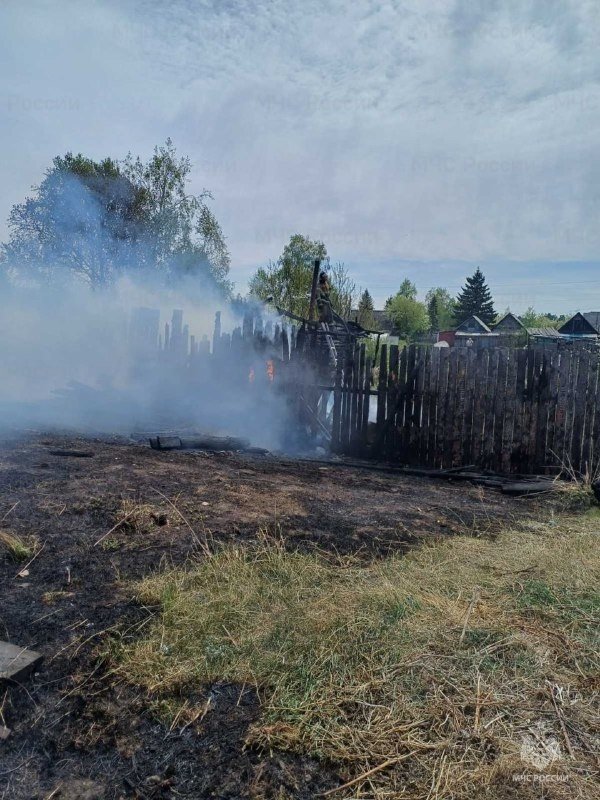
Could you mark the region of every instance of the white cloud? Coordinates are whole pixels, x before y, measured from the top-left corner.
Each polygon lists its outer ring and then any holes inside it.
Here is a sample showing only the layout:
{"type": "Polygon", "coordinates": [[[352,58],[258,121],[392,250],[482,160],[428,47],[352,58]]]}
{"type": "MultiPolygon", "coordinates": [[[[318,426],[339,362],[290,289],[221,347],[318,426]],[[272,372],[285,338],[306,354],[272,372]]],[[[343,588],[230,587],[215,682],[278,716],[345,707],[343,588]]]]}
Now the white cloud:
{"type": "MultiPolygon", "coordinates": [[[[168,135],[196,162],[196,188],[210,187],[241,278],[255,264],[277,255],[288,235],[299,230],[325,239],[333,256],[357,264],[453,261],[478,262],[525,261],[595,260],[599,248],[598,205],[600,95],[597,47],[600,12],[596,2],[585,0],[436,0],[432,2],[381,0],[331,1],[177,0],[173,2],[94,0],[84,4],[60,0],[23,4],[10,0],[3,5],[0,39],[0,102],[4,103],[2,142],[6,160],[1,173],[0,214],[3,218],[56,154],[72,148],[96,156],[124,154],[128,149],[145,154],[168,135]]],[[[390,289],[397,277],[387,268],[390,289]]],[[[430,282],[444,283],[442,273],[430,282]]]]}

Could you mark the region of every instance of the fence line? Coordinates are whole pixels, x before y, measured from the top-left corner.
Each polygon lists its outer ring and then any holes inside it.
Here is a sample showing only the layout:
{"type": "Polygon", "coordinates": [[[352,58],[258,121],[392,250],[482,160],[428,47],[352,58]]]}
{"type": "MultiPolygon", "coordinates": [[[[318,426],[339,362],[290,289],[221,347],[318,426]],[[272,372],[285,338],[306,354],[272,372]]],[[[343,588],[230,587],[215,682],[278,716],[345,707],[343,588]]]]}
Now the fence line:
{"type": "Polygon", "coordinates": [[[377,365],[373,363],[364,341],[348,340],[346,344],[338,343],[334,360],[323,333],[316,329],[267,323],[249,314],[231,334],[222,331],[220,313],[216,315],[212,338],[194,339],[177,310],[159,335],[157,311],[145,310],[133,318],[130,335],[152,358],[165,366],[165,377],[198,381],[198,386],[208,387],[212,376],[234,392],[251,383],[257,392],[263,386],[285,394],[290,412],[289,425],[298,425],[312,435],[330,440],[333,452],[395,461],[409,465],[436,468],[447,468],[471,465],[506,473],[541,472],[565,467],[580,473],[592,472],[600,462],[600,403],[598,399],[600,360],[598,351],[585,348],[438,348],[425,345],[381,345],[377,365]]]}
{"type": "MultiPolygon", "coordinates": [[[[593,470],[600,454],[600,405],[598,401],[599,355],[584,349],[547,352],[540,349],[495,348],[491,349],[441,348],[413,345],[399,352],[397,346],[382,345],[379,362],[376,424],[370,433],[353,419],[341,419],[339,437],[334,426],[333,445],[337,451],[392,459],[408,464],[434,468],[447,468],[475,464],[480,467],[507,473],[538,472],[563,466],[581,473],[593,470]]],[[[364,390],[365,365],[359,363],[360,396],[368,402],[372,395],[364,390]]]]}

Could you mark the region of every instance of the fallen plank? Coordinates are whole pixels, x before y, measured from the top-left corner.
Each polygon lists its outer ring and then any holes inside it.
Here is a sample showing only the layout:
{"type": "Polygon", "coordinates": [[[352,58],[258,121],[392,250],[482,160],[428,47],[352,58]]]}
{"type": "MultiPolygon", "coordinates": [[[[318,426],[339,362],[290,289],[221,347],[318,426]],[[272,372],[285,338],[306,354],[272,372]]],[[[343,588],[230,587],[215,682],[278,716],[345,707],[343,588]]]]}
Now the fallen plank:
{"type": "Polygon", "coordinates": [[[40,665],[43,656],[37,652],[6,642],[0,641],[0,681],[6,681],[19,682],[25,678],[40,665]]]}
{"type": "Polygon", "coordinates": [[[181,440],[183,449],[198,449],[221,450],[244,450],[250,447],[250,441],[244,438],[229,436],[224,437],[207,435],[205,436],[181,440]]]}
{"type": "Polygon", "coordinates": [[[251,449],[249,440],[243,438],[230,436],[216,436],[207,435],[196,437],[183,439],[177,436],[163,436],[151,437],[149,440],[151,448],[159,450],[186,449],[197,449],[227,451],[251,449]]]}
{"type": "Polygon", "coordinates": [[[503,494],[506,494],[514,496],[521,496],[533,494],[537,494],[551,491],[555,488],[555,484],[551,481],[546,480],[536,481],[530,480],[532,481],[522,481],[510,483],[504,483],[501,488],[503,494]]]}
{"type": "Polygon", "coordinates": [[[90,451],[75,450],[61,449],[54,449],[48,451],[50,455],[65,457],[87,458],[94,457],[94,452],[90,451]]]}

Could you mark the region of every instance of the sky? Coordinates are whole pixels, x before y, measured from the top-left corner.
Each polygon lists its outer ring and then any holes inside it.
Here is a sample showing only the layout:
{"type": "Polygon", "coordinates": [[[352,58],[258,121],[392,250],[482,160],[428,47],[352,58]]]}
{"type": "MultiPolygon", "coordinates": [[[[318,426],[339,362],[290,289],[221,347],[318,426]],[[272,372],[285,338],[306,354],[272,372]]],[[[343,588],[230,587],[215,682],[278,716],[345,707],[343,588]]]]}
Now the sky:
{"type": "Polygon", "coordinates": [[[301,233],[325,242],[332,260],[344,262],[358,286],[368,288],[380,307],[408,275],[422,295],[433,286],[447,286],[453,294],[478,265],[484,271],[498,308],[522,312],[527,307],[558,313],[600,309],[600,53],[600,4],[595,0],[335,0],[57,0],[0,0],[0,240],[7,238],[7,214],[40,180],[53,157],[71,150],[94,158],[126,156],[128,150],[145,158],[168,137],[194,164],[191,192],[209,188],[232,255],[231,277],[243,294],[253,270],[278,256],[292,233],[301,233]]]}

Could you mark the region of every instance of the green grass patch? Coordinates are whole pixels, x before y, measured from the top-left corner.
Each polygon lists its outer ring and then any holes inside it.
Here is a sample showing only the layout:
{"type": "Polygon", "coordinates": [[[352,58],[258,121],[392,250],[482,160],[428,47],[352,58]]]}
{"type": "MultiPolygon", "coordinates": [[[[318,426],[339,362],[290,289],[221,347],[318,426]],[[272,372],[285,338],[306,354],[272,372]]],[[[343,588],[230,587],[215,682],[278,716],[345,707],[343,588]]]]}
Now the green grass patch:
{"type": "MultiPolygon", "coordinates": [[[[597,521],[579,517],[504,533],[494,540],[461,536],[365,566],[350,561],[334,563],[316,554],[291,552],[263,540],[254,547],[223,549],[204,561],[148,578],[134,587],[140,602],[160,609],[155,623],[142,639],[124,644],[117,657],[116,671],[128,682],[144,687],[151,702],[161,704],[163,717],[172,707],[172,700],[221,680],[257,688],[264,710],[247,736],[250,745],[285,749],[334,762],[349,781],[378,768],[339,797],[426,797],[436,779],[436,797],[471,798],[484,791],[496,799],[494,780],[515,771],[523,732],[535,717],[550,718],[560,738],[562,732],[548,692],[551,685],[565,686],[565,712],[573,726],[589,724],[593,701],[590,681],[598,658],[588,630],[598,611],[599,562],[597,521]],[[578,702],[568,705],[568,694],[575,686],[578,702]]],[[[589,798],[586,781],[574,772],[570,788],[589,798]]],[[[582,743],[577,757],[590,757],[582,743]]]]}
{"type": "Polygon", "coordinates": [[[0,551],[4,550],[7,555],[15,562],[23,562],[32,559],[35,553],[37,542],[32,537],[28,538],[23,537],[5,530],[0,530],[0,551]]]}

